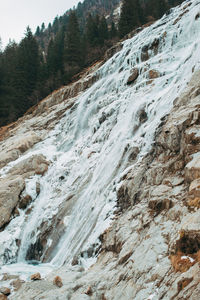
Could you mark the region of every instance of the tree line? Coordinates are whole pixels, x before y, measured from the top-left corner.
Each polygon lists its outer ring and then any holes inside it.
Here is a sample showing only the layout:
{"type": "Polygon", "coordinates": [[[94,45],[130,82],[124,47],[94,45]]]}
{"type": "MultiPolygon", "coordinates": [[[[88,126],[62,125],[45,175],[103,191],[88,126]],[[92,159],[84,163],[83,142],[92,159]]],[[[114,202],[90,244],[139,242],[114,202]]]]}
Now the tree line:
{"type": "Polygon", "coordinates": [[[105,51],[118,40],[135,28],[147,22],[151,18],[157,19],[165,13],[168,8],[183,1],[171,0],[171,4],[165,2],[165,0],[150,0],[146,1],[132,0],[124,0],[122,5],[120,18],[117,26],[112,20],[108,22],[104,15],[100,16],[96,14],[88,14],[84,26],[80,24],[80,18],[77,16],[78,10],[71,10],[65,19],[65,22],[59,23],[58,18],[55,18],[54,23],[46,29],[44,24],[36,29],[36,34],[31,33],[31,28],[27,27],[25,35],[19,44],[12,42],[8,44],[4,51],[0,51],[0,126],[4,125],[16,120],[25,113],[28,109],[57,88],[72,81],[74,76],[84,68],[88,66],[95,61],[101,58],[105,51]],[[50,32],[47,45],[42,45],[38,38],[50,32]]]}

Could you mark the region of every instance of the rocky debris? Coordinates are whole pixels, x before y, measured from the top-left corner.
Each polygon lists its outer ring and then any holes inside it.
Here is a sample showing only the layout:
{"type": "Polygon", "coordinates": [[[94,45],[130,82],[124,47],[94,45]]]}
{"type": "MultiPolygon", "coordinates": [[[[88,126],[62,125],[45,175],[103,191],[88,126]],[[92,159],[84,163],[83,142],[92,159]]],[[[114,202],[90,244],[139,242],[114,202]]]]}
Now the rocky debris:
{"type": "Polygon", "coordinates": [[[1,287],[0,289],[0,293],[1,293],[7,296],[11,294],[11,292],[10,288],[5,287],[1,287]]]}
{"type": "Polygon", "coordinates": [[[31,275],[30,279],[34,281],[41,280],[41,275],[38,271],[38,273],[36,273],[32,275],[31,275]]]}
{"type": "Polygon", "coordinates": [[[62,280],[60,276],[56,276],[53,281],[53,284],[60,288],[63,286],[62,280]]]}
{"type": "Polygon", "coordinates": [[[135,82],[136,78],[137,79],[139,75],[139,70],[137,68],[133,68],[135,69],[132,69],[131,74],[128,79],[127,81],[127,85],[129,85],[135,82]]]}

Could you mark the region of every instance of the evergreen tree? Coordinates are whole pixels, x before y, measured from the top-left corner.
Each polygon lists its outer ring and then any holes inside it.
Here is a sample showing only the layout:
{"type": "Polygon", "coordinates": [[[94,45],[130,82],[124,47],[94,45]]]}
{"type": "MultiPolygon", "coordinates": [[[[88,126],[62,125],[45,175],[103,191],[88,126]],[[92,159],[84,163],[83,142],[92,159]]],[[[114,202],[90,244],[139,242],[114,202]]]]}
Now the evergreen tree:
{"type": "Polygon", "coordinates": [[[39,62],[39,50],[38,45],[29,27],[28,26],[25,34],[25,38],[20,42],[18,52],[18,59],[17,66],[16,71],[17,69],[17,75],[16,82],[19,92],[21,96],[21,111],[25,111],[29,108],[32,103],[28,100],[31,95],[36,87],[37,83],[38,76],[39,62]]]}
{"type": "Polygon", "coordinates": [[[35,33],[36,36],[39,36],[40,34],[40,27],[38,25],[35,33]]]}
{"type": "Polygon", "coordinates": [[[44,21],[41,26],[41,32],[44,32],[45,28],[45,26],[44,21]]]}
{"type": "Polygon", "coordinates": [[[99,45],[100,43],[99,28],[100,24],[99,17],[97,14],[94,18],[90,13],[87,19],[86,28],[86,34],[89,45],[93,47],[99,45]]]}
{"type": "Polygon", "coordinates": [[[76,15],[74,11],[71,11],[69,18],[69,22],[68,24],[66,37],[65,42],[65,61],[70,65],[76,65],[80,66],[82,65],[81,52],[81,39],[78,21],[76,15]]]}
{"type": "Polygon", "coordinates": [[[113,21],[112,20],[111,27],[109,33],[109,38],[111,38],[111,39],[116,37],[117,35],[117,30],[113,21]]]}
{"type": "Polygon", "coordinates": [[[106,20],[104,16],[103,16],[100,21],[99,26],[99,41],[101,45],[105,42],[104,41],[108,39],[108,28],[106,20]]]}
{"type": "Polygon", "coordinates": [[[148,16],[155,17],[153,18],[157,19],[163,16],[163,14],[167,11],[168,7],[166,4],[165,0],[150,0],[147,2],[146,9],[146,15],[148,16]]]}
{"type": "Polygon", "coordinates": [[[124,0],[122,6],[120,18],[119,23],[119,32],[121,38],[132,30],[137,26],[139,26],[141,21],[140,18],[140,5],[138,0],[124,0]]]}

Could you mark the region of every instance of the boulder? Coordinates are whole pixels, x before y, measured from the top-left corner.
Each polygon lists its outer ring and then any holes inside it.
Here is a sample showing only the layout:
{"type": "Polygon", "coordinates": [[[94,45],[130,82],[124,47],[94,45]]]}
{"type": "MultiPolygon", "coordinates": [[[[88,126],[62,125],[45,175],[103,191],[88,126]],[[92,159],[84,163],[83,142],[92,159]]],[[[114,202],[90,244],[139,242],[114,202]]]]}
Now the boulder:
{"type": "Polygon", "coordinates": [[[8,176],[0,180],[0,228],[4,225],[10,221],[11,216],[14,209],[17,205],[19,200],[20,195],[24,189],[25,187],[25,182],[22,176],[18,176],[10,177],[12,176],[8,176]]]}
{"type": "Polygon", "coordinates": [[[30,279],[34,281],[41,280],[41,275],[38,271],[38,273],[36,273],[32,275],[31,275],[30,279]]]}
{"type": "Polygon", "coordinates": [[[149,74],[148,75],[149,79],[154,79],[160,77],[160,73],[158,71],[154,70],[149,70],[149,74]]]}
{"type": "Polygon", "coordinates": [[[0,289],[0,293],[1,293],[7,296],[11,294],[11,292],[10,288],[5,287],[1,287],[0,289]]]}
{"type": "Polygon", "coordinates": [[[53,284],[60,288],[63,286],[62,280],[60,276],[56,276],[53,281],[53,284]]]}
{"type": "Polygon", "coordinates": [[[131,72],[131,74],[128,79],[127,81],[127,85],[129,85],[133,83],[134,83],[134,81],[138,78],[139,74],[139,70],[136,68],[134,68],[131,72]]]}
{"type": "Polygon", "coordinates": [[[21,175],[26,178],[32,176],[36,174],[39,175],[44,175],[45,173],[48,169],[49,162],[46,159],[44,155],[40,154],[38,155],[34,155],[26,159],[21,161],[12,168],[9,173],[13,175],[21,175]]]}
{"type": "Polygon", "coordinates": [[[40,137],[35,134],[35,133],[30,131],[30,132],[27,133],[23,135],[18,135],[13,137],[8,140],[6,140],[2,147],[1,151],[0,164],[0,168],[4,167],[6,164],[12,161],[17,159],[20,155],[29,149],[35,144],[39,142],[41,139],[40,137]]]}
{"type": "Polygon", "coordinates": [[[26,209],[26,208],[30,203],[32,200],[31,196],[27,194],[27,195],[22,196],[19,202],[19,208],[22,209],[26,209]]]}
{"type": "Polygon", "coordinates": [[[0,300],[7,300],[8,299],[6,295],[2,294],[0,294],[0,300]]]}

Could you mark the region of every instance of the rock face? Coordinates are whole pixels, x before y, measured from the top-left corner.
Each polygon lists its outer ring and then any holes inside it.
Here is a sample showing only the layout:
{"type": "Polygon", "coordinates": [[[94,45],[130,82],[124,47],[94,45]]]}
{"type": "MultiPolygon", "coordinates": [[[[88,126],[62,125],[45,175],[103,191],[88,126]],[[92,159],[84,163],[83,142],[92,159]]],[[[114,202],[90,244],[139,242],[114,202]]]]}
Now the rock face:
{"type": "MultiPolygon", "coordinates": [[[[62,277],[63,286],[57,292],[51,283],[55,277],[55,273],[49,276],[46,281],[42,281],[36,286],[41,292],[40,297],[51,299],[56,295],[62,299],[63,292],[70,299],[109,299],[113,300],[120,299],[148,299],[154,295],[155,299],[191,299],[198,300],[200,288],[200,273],[199,269],[200,255],[200,213],[195,199],[199,199],[199,169],[198,165],[200,154],[196,146],[199,130],[200,96],[196,92],[200,87],[199,73],[195,73],[187,91],[176,100],[175,105],[170,114],[166,118],[156,134],[155,145],[151,153],[146,156],[141,164],[123,176],[118,192],[118,215],[111,226],[101,237],[102,249],[97,261],[87,272],[80,271],[78,266],[73,266],[70,271],[66,272],[65,266],[58,271],[56,278],[62,277]],[[76,278],[76,283],[72,284],[72,278],[76,278]]],[[[31,283],[25,283],[13,299],[23,299],[34,292],[35,288],[31,283]]]]}

